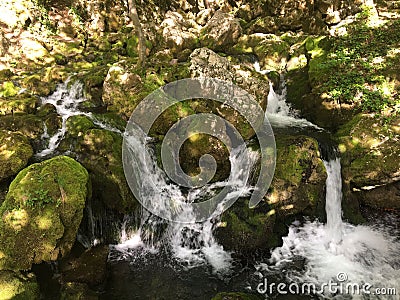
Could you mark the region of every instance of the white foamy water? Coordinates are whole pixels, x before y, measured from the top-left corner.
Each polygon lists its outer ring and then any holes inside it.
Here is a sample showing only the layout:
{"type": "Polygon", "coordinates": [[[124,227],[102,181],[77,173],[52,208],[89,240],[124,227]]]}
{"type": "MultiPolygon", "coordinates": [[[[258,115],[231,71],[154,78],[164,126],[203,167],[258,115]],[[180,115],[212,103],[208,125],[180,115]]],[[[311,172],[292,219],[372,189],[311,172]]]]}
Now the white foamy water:
{"type": "MultiPolygon", "coordinates": [[[[66,132],[67,131],[66,126],[67,119],[71,116],[85,114],[78,109],[79,104],[87,100],[82,97],[83,93],[83,85],[78,82],[74,82],[70,87],[68,81],[64,82],[66,83],[59,84],[55,92],[51,95],[47,97],[41,99],[42,105],[48,104],[52,104],[56,109],[58,115],[61,116],[62,121],[61,128],[52,136],[49,139],[47,148],[36,154],[39,157],[44,157],[54,152],[60,143],[66,132]]],[[[44,138],[48,137],[47,130],[45,132],[44,138]]]]}
{"type": "MultiPolygon", "coordinates": [[[[331,281],[356,284],[362,287],[366,284],[371,285],[369,291],[373,294],[369,295],[361,293],[332,293],[326,287],[319,297],[325,299],[399,299],[400,287],[400,251],[399,232],[387,228],[383,225],[367,226],[355,226],[342,221],[341,201],[342,197],[342,185],[340,159],[336,158],[329,161],[323,161],[328,175],[326,182],[326,207],[327,223],[323,224],[317,221],[301,224],[297,222],[290,227],[288,236],[283,238],[283,245],[273,250],[269,260],[258,265],[259,275],[284,274],[282,280],[288,283],[312,283],[318,288],[331,281]],[[376,288],[395,288],[398,295],[372,295],[377,292],[376,288]],[[338,274],[345,275],[345,281],[338,281],[338,274]],[[299,268],[299,261],[305,264],[299,268]]],[[[286,94],[284,90],[280,95],[276,94],[271,85],[266,116],[275,127],[319,127],[304,119],[298,119],[286,102],[286,94]]]]}
{"type": "MultiPolygon", "coordinates": [[[[279,90],[278,94],[274,89],[272,82],[269,83],[270,87],[268,97],[268,101],[266,113],[266,116],[273,127],[281,128],[290,127],[298,127],[302,128],[306,127],[310,127],[314,128],[318,130],[322,130],[321,128],[314,124],[303,118],[298,118],[298,112],[292,108],[286,100],[287,94],[287,89],[285,81],[283,76],[281,74],[279,90]]],[[[268,74],[271,70],[261,70],[259,63],[255,61],[254,67],[257,72],[261,74],[268,74]]]]}
{"type": "Polygon", "coordinates": [[[53,153],[57,148],[67,132],[67,121],[70,116],[83,115],[89,117],[93,122],[96,125],[103,129],[121,134],[121,131],[115,128],[110,125],[100,121],[91,113],[84,112],[79,109],[80,104],[87,100],[84,96],[82,82],[76,81],[71,84],[69,80],[58,85],[55,92],[47,97],[41,98],[41,105],[52,104],[56,109],[57,114],[62,118],[61,127],[53,136],[49,136],[46,125],[44,128],[44,132],[41,138],[45,140],[48,139],[48,143],[47,148],[36,154],[37,157],[45,157],[53,153]]]}
{"type": "Polygon", "coordinates": [[[132,260],[150,250],[165,248],[176,262],[186,268],[191,268],[203,265],[211,265],[215,273],[222,273],[229,272],[232,260],[230,253],[224,250],[222,246],[218,244],[213,235],[213,231],[220,214],[224,211],[225,206],[230,200],[238,195],[249,196],[253,188],[243,180],[246,163],[250,169],[258,157],[258,153],[249,150],[244,146],[232,149],[230,154],[231,176],[226,181],[209,184],[202,187],[183,192],[179,186],[170,181],[165,173],[157,164],[155,156],[148,144],[150,140],[140,129],[139,130],[127,138],[129,147],[133,147],[136,152],[143,154],[135,163],[139,164],[139,170],[140,182],[146,187],[141,197],[142,203],[151,202],[158,212],[164,212],[166,217],[170,212],[170,207],[177,201],[182,201],[188,203],[193,203],[208,199],[216,194],[222,188],[228,186],[233,189],[226,196],[223,202],[218,204],[211,218],[201,223],[188,223],[188,220],[196,221],[196,213],[191,206],[183,206],[179,213],[179,218],[186,223],[168,222],[153,215],[143,209],[140,228],[129,235],[125,235],[126,230],[122,229],[123,235],[120,244],[111,246],[112,253],[109,260],[128,259],[130,254],[132,260]],[[157,229],[164,226],[165,228],[160,236],[153,234],[159,230],[157,229]]]}

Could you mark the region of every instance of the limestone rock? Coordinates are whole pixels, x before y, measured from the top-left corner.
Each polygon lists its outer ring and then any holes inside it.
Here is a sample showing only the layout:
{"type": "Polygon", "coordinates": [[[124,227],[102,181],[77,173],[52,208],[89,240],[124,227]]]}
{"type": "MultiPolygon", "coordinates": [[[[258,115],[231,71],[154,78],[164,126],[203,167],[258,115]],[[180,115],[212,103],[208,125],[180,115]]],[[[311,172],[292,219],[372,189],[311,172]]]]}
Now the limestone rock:
{"type": "Polygon", "coordinates": [[[242,29],[238,19],[227,13],[221,11],[217,11],[202,30],[200,41],[202,46],[217,51],[233,45],[237,42],[242,33],[242,29]]]}
{"type": "Polygon", "coordinates": [[[172,50],[173,53],[178,53],[183,50],[188,49],[193,49],[197,46],[198,41],[195,30],[190,22],[185,19],[182,15],[177,12],[173,12],[169,11],[161,25],[163,28],[162,34],[168,48],[172,50]]]}

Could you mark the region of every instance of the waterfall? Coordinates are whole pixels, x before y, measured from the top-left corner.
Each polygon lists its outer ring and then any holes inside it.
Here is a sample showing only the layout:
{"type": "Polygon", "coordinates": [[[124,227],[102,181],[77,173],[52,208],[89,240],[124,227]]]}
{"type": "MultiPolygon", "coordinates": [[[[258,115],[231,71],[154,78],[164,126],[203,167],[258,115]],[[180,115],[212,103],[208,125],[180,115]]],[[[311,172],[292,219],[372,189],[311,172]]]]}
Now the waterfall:
{"type": "MultiPolygon", "coordinates": [[[[290,104],[286,101],[287,95],[287,89],[283,74],[280,77],[280,86],[278,87],[278,91],[275,91],[272,82],[269,83],[270,89],[269,88],[268,101],[266,115],[271,125],[275,128],[297,127],[302,128],[307,128],[307,127],[315,129],[319,131],[323,130],[323,129],[303,118],[298,118],[299,112],[292,108],[290,104]]],[[[255,70],[261,74],[266,74],[270,72],[269,70],[261,70],[258,62],[256,61],[254,65],[255,70]]]]}
{"type": "MultiPolygon", "coordinates": [[[[70,85],[68,79],[66,82],[58,85],[56,91],[49,96],[41,99],[41,105],[52,104],[56,109],[58,115],[61,116],[62,121],[61,128],[52,136],[49,139],[47,148],[36,154],[37,157],[45,157],[52,153],[56,150],[65,134],[67,130],[66,126],[67,120],[70,116],[79,115],[85,114],[83,112],[79,111],[78,107],[80,103],[81,103],[87,100],[83,97],[83,85],[77,81],[70,85]]],[[[48,137],[46,129],[45,134],[42,138],[48,137]]]]}
{"type": "Polygon", "coordinates": [[[36,154],[37,157],[42,158],[51,155],[57,148],[67,132],[67,121],[69,117],[79,115],[87,116],[92,120],[94,124],[103,129],[121,134],[123,133],[116,128],[99,120],[90,112],[85,112],[80,110],[80,105],[87,100],[84,96],[83,85],[80,81],[74,81],[72,84],[69,78],[63,83],[57,85],[55,92],[47,97],[41,98],[41,105],[49,104],[53,105],[56,109],[57,114],[62,118],[61,126],[53,136],[49,136],[47,125],[44,126],[44,134],[40,137],[44,140],[48,140],[48,144],[46,148],[36,154]]]}
{"type": "MultiPolygon", "coordinates": [[[[283,238],[283,245],[273,250],[270,259],[257,265],[257,274],[262,277],[272,276],[288,283],[313,284],[317,287],[323,287],[331,281],[356,284],[367,284],[372,286],[371,291],[375,288],[395,288],[399,293],[400,289],[400,259],[398,255],[400,248],[400,241],[396,238],[400,233],[398,229],[386,227],[378,222],[373,226],[356,226],[343,222],[341,206],[342,194],[342,184],[340,159],[334,155],[323,162],[327,172],[326,189],[326,211],[327,221],[325,225],[318,221],[301,223],[297,221],[289,228],[288,236],[283,238]],[[299,269],[299,262],[304,265],[299,269]]],[[[286,103],[286,93],[276,94],[272,86],[268,98],[270,107],[267,111],[267,116],[274,127],[296,127],[321,129],[309,121],[297,118],[286,103]]],[[[330,299],[351,299],[358,295],[346,295],[330,291],[325,287],[318,296],[330,299]]],[[[378,297],[368,295],[360,295],[358,299],[382,299],[378,297]]],[[[398,299],[398,295],[391,298],[389,296],[384,299],[398,299]]],[[[336,150],[324,152],[335,154],[336,150]]]]}
{"type": "Polygon", "coordinates": [[[222,188],[229,186],[233,190],[225,196],[224,203],[219,203],[212,215],[211,218],[201,223],[195,223],[196,217],[195,212],[191,206],[184,206],[178,215],[184,223],[165,221],[143,209],[141,219],[141,223],[138,229],[126,235],[126,228],[122,228],[120,244],[111,246],[110,260],[134,259],[146,252],[153,253],[162,249],[166,249],[176,263],[187,268],[191,268],[203,265],[211,265],[215,273],[223,273],[228,272],[232,261],[231,254],[223,249],[214,238],[213,232],[220,215],[224,210],[224,205],[240,191],[242,197],[249,196],[253,188],[243,179],[243,174],[246,169],[245,162],[251,167],[258,158],[258,152],[250,151],[243,145],[233,149],[230,154],[231,176],[225,181],[208,184],[203,187],[184,191],[177,185],[171,182],[163,170],[159,167],[153,150],[149,145],[151,141],[138,127],[133,134],[127,137],[128,145],[134,149],[136,153],[142,153],[142,157],[134,162],[139,170],[140,182],[146,183],[146,192],[142,194],[142,202],[151,201],[153,206],[157,205],[157,211],[164,212],[165,217],[170,213],[168,205],[174,206],[175,201],[182,201],[188,203],[200,202],[213,196],[222,188]],[[166,227],[160,235],[159,232],[162,227],[166,227]],[[192,224],[186,221],[193,220],[192,224]]]}
{"type": "Polygon", "coordinates": [[[343,234],[341,202],[342,198],[342,189],[341,170],[340,159],[336,158],[329,161],[323,161],[327,172],[326,189],[326,210],[327,220],[326,225],[327,231],[332,240],[333,244],[339,244],[342,240],[343,234]]]}

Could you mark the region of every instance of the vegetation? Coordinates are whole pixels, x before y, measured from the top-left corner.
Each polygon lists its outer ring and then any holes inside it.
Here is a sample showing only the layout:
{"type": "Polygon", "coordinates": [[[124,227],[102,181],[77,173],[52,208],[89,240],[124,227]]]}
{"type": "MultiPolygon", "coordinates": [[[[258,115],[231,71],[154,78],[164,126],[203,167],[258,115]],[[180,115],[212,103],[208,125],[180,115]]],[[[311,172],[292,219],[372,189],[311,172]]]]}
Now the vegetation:
{"type": "Polygon", "coordinates": [[[397,54],[400,50],[400,20],[393,20],[375,26],[371,26],[371,14],[369,8],[364,8],[363,12],[359,14],[357,20],[346,27],[347,33],[342,36],[328,38],[324,41],[320,40],[316,44],[311,43],[307,45],[310,52],[316,60],[310,66],[310,71],[317,84],[319,90],[324,96],[332,99],[340,105],[344,104],[351,105],[365,112],[383,113],[395,115],[400,112],[399,84],[395,85],[397,71],[396,70],[400,60],[397,54]]]}

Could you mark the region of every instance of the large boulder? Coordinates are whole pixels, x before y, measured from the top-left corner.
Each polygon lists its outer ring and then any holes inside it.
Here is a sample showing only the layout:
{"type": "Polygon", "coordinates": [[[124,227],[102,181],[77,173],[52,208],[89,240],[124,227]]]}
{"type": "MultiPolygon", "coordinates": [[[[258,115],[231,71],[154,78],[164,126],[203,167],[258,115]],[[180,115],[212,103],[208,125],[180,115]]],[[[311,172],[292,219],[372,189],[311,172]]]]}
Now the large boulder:
{"type": "Polygon", "coordinates": [[[7,178],[16,174],[27,165],[28,161],[33,155],[33,151],[31,146],[27,138],[21,134],[3,130],[0,130],[0,180],[7,178]]]}
{"type": "MultiPolygon", "coordinates": [[[[232,63],[226,58],[219,55],[213,51],[207,48],[201,48],[194,50],[190,57],[190,67],[191,77],[207,77],[214,78],[226,81],[230,83],[234,83],[251,94],[264,110],[266,108],[269,91],[269,84],[265,77],[259,74],[252,69],[244,65],[232,63]]],[[[235,125],[243,120],[239,115],[235,114],[235,116],[229,117],[233,112],[227,109],[226,113],[222,113],[221,116],[225,118],[233,124],[235,125]]]]}
{"type": "Polygon", "coordinates": [[[102,99],[108,107],[108,110],[117,112],[128,119],[131,114],[141,100],[149,94],[167,82],[171,82],[180,79],[188,77],[188,69],[186,64],[170,64],[170,62],[153,62],[153,67],[148,67],[144,73],[137,69],[134,61],[125,60],[127,61],[121,61],[112,65],[108,72],[104,82],[102,99]]]}
{"type": "Polygon", "coordinates": [[[17,299],[39,299],[40,294],[39,291],[39,287],[33,274],[28,274],[24,275],[20,273],[9,271],[0,271],[0,300],[17,299]]]}
{"type": "Polygon", "coordinates": [[[183,50],[188,49],[193,49],[197,46],[198,42],[196,31],[194,24],[184,18],[181,14],[177,12],[173,12],[169,11],[166,15],[164,20],[161,25],[163,28],[163,37],[165,41],[167,47],[172,50],[172,52],[176,54],[183,50]]]}
{"type": "Polygon", "coordinates": [[[249,35],[242,35],[236,44],[231,48],[227,49],[227,52],[235,55],[242,54],[248,54],[250,53],[256,55],[262,69],[281,71],[284,70],[288,61],[290,49],[290,45],[279,37],[273,34],[256,33],[249,35]]]}
{"type": "Polygon", "coordinates": [[[87,171],[77,162],[71,158],[63,156],[58,156],[40,163],[34,164],[21,171],[11,184],[5,200],[0,208],[0,231],[1,235],[0,244],[0,269],[17,270],[26,270],[31,268],[32,264],[47,261],[55,260],[68,254],[75,241],[76,236],[83,214],[86,199],[89,194],[89,177],[87,171]]]}
{"type": "Polygon", "coordinates": [[[107,207],[121,213],[125,213],[133,211],[137,204],[130,190],[125,178],[122,162],[122,138],[120,134],[106,130],[96,128],[92,120],[85,116],[72,116],[67,121],[67,135],[58,148],[62,151],[69,151],[89,172],[93,187],[93,195],[96,199],[100,199],[107,207]]]}
{"type": "Polygon", "coordinates": [[[400,196],[399,192],[400,172],[400,148],[398,140],[400,139],[400,117],[394,118],[389,122],[371,115],[365,114],[360,114],[355,117],[338,131],[337,135],[339,142],[339,148],[342,154],[342,171],[348,199],[352,196],[363,203],[373,207],[388,208],[400,208],[400,196]]]}
{"type": "Polygon", "coordinates": [[[202,46],[209,48],[216,51],[221,51],[235,44],[238,40],[242,33],[242,29],[239,20],[235,18],[231,14],[225,13],[221,11],[217,11],[214,15],[208,22],[205,27],[201,30],[201,34],[200,41],[202,46]]]}

